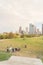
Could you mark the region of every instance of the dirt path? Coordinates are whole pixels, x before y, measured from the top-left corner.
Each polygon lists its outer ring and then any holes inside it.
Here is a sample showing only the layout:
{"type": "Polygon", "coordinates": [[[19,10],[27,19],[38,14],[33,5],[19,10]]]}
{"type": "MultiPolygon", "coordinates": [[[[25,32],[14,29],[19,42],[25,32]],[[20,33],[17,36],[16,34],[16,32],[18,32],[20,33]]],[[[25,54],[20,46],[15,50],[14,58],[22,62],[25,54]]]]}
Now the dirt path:
{"type": "Polygon", "coordinates": [[[33,58],[23,57],[16,56],[12,56],[9,60],[1,62],[0,61],[0,65],[43,65],[40,59],[33,58]]]}

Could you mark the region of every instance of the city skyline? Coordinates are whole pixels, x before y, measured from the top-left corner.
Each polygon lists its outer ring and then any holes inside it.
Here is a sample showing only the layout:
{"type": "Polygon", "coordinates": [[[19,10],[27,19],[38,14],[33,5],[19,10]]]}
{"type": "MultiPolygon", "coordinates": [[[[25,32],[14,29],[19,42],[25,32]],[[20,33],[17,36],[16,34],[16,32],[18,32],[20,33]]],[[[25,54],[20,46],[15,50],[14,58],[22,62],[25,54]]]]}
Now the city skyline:
{"type": "Polygon", "coordinates": [[[26,26],[27,28],[29,24],[30,23],[35,24],[36,27],[40,29],[41,32],[41,25],[43,22],[43,0],[0,0],[0,33],[3,32],[7,32],[14,31],[12,32],[18,31],[19,26],[21,26],[23,27],[24,30],[26,26]],[[39,24],[40,24],[40,25],[39,26],[39,24]]]}
{"type": "Polygon", "coordinates": [[[27,27],[29,32],[29,25],[31,24],[35,26],[36,28],[40,30],[41,33],[42,31],[42,24],[40,23],[37,24],[36,22],[36,24],[30,23],[28,25],[24,26],[25,25],[21,26],[23,25],[18,26],[18,28],[13,28],[12,30],[12,28],[7,31],[7,30],[0,31],[0,33],[7,32],[19,32],[19,27],[22,27],[22,31],[23,29],[25,32],[27,27]]]}
{"type": "Polygon", "coordinates": [[[42,31],[41,32],[39,28],[36,27],[38,26],[34,26],[36,25],[31,23],[30,22],[29,27],[25,27],[25,31],[22,27],[21,25],[19,28],[19,33],[23,32],[22,31],[26,34],[42,34],[43,28],[42,27],[42,23],[41,26],[42,31]]]}

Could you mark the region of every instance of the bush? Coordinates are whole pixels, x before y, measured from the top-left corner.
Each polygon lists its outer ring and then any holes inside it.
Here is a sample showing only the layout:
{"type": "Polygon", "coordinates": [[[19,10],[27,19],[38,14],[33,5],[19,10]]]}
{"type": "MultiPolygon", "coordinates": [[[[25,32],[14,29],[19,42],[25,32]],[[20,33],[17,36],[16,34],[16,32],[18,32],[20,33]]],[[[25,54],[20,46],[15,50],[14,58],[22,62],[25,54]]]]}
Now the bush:
{"type": "Polygon", "coordinates": [[[3,35],[0,35],[0,39],[4,39],[3,35]]]}
{"type": "Polygon", "coordinates": [[[14,38],[14,35],[11,31],[8,35],[8,37],[9,39],[14,38]]]}

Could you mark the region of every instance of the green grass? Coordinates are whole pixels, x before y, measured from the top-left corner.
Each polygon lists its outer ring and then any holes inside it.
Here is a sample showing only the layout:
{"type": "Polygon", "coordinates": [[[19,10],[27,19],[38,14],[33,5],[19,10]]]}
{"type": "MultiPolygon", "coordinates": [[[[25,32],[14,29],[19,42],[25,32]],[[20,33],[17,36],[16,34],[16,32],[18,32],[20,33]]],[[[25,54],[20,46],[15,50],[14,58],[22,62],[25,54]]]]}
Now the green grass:
{"type": "Polygon", "coordinates": [[[9,53],[4,52],[0,52],[0,61],[8,60],[11,56],[11,54],[9,53]]]}
{"type": "MultiPolygon", "coordinates": [[[[18,56],[29,56],[29,57],[36,57],[36,58],[39,58],[43,60],[43,36],[40,36],[40,37],[24,38],[24,41],[23,38],[14,38],[14,39],[3,39],[3,40],[0,40],[0,51],[6,51],[6,48],[11,46],[15,48],[15,47],[20,47],[21,48],[21,51],[19,52],[12,53],[13,55],[18,55],[18,56]],[[24,48],[25,43],[27,45],[27,48],[24,48]]],[[[5,57],[6,58],[6,56],[9,57],[9,53],[4,53],[6,54],[5,57]],[[8,55],[8,56],[7,55],[8,55]]],[[[0,55],[2,58],[3,59],[3,56],[4,54],[2,54],[2,56],[0,55]]],[[[1,59],[1,58],[0,58],[1,59]]]]}

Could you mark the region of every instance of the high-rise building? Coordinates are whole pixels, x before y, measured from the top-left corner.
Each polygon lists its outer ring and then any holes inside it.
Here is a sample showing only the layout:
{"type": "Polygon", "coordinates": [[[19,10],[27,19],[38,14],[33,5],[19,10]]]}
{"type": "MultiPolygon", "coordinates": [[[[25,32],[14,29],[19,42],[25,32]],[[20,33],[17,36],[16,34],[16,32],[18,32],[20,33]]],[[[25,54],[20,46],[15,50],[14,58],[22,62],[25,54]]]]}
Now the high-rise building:
{"type": "Polygon", "coordinates": [[[41,34],[40,30],[38,28],[37,30],[37,34],[41,34]]]}
{"type": "Polygon", "coordinates": [[[19,34],[22,35],[24,34],[24,30],[23,32],[21,25],[19,28],[19,34]]]}
{"type": "Polygon", "coordinates": [[[43,23],[42,25],[42,35],[43,33],[43,23]]]}
{"type": "Polygon", "coordinates": [[[28,32],[28,27],[26,27],[26,34],[28,34],[29,30],[28,32]]]}
{"type": "Polygon", "coordinates": [[[29,33],[32,34],[36,34],[36,28],[33,24],[29,24],[29,33]]]}
{"type": "Polygon", "coordinates": [[[22,29],[21,25],[19,28],[19,33],[21,33],[22,29]]]}

